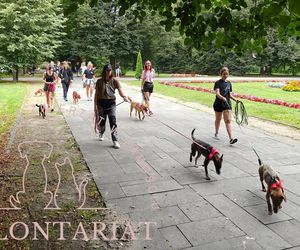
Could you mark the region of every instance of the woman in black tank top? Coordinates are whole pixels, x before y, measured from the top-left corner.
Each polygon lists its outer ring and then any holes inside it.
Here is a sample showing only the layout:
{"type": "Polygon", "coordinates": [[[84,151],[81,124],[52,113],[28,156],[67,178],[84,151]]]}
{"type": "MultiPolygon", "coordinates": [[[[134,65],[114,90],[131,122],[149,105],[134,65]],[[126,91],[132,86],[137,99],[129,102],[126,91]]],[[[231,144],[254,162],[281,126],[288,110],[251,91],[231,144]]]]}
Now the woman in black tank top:
{"type": "Polygon", "coordinates": [[[47,104],[48,108],[50,108],[52,113],[54,111],[53,104],[53,100],[55,88],[55,85],[57,80],[57,76],[54,72],[51,66],[48,66],[45,73],[44,74],[43,81],[44,79],[44,88],[46,99],[47,104]]]}

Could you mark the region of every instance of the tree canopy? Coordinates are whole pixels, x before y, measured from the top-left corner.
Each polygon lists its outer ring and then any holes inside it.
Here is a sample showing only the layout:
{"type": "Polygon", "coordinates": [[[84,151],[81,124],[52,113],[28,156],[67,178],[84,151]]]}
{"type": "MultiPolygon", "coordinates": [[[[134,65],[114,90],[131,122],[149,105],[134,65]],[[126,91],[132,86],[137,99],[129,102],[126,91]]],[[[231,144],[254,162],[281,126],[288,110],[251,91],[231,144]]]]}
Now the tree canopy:
{"type": "MultiPolygon", "coordinates": [[[[147,9],[153,16],[157,13],[164,18],[159,22],[165,27],[166,31],[170,31],[174,26],[178,26],[179,32],[186,37],[184,41],[186,45],[191,45],[198,49],[210,46],[229,48],[238,51],[245,49],[250,49],[261,50],[266,44],[266,37],[268,28],[275,27],[281,35],[299,36],[300,32],[300,0],[188,0],[184,1],[180,0],[159,0],[155,1],[145,0],[117,0],[112,2],[119,7],[118,11],[120,15],[126,15],[128,10],[132,11],[135,16],[142,21],[148,14],[147,9]]],[[[69,4],[73,2],[81,3],[85,0],[64,0],[66,8],[66,12],[74,10],[76,4],[69,4]]],[[[92,5],[98,1],[87,1],[92,5]]],[[[106,2],[111,2],[111,0],[103,0],[106,2]]]]}
{"type": "Polygon", "coordinates": [[[14,2],[7,0],[2,0],[0,4],[0,64],[11,69],[16,69],[25,65],[31,65],[39,61],[53,58],[55,51],[62,43],[62,39],[56,39],[63,36],[63,32],[61,30],[65,19],[63,15],[59,0],[43,1],[15,0],[14,2]]]}

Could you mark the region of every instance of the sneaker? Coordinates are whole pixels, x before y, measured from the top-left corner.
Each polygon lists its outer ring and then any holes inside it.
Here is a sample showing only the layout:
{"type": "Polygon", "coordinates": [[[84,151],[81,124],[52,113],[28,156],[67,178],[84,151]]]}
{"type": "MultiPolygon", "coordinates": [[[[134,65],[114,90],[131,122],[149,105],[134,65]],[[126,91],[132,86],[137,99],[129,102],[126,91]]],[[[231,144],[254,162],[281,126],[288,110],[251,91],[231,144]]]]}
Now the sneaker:
{"type": "Polygon", "coordinates": [[[99,140],[102,141],[104,140],[104,134],[100,133],[99,134],[99,140]]]}
{"type": "Polygon", "coordinates": [[[114,147],[115,149],[119,149],[120,147],[120,145],[118,141],[113,141],[114,147]]]}
{"type": "Polygon", "coordinates": [[[214,139],[219,140],[220,140],[220,139],[217,133],[215,133],[214,138],[214,139]]]}
{"type": "Polygon", "coordinates": [[[149,116],[152,116],[153,114],[153,113],[150,109],[149,111],[149,116]]]}
{"type": "Polygon", "coordinates": [[[231,145],[236,143],[238,140],[237,138],[233,139],[230,139],[230,142],[229,142],[231,145]]]}
{"type": "Polygon", "coordinates": [[[55,110],[52,108],[51,111],[52,112],[55,110]]]}

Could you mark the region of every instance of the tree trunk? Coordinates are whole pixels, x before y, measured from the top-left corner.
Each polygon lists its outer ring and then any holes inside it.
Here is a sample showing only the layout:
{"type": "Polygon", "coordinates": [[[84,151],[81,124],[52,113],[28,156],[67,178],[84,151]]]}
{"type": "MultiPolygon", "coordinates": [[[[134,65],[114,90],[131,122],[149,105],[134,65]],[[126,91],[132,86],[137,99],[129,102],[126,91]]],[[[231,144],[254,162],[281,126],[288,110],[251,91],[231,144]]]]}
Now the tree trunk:
{"type": "Polygon", "coordinates": [[[17,72],[15,68],[12,69],[13,82],[16,83],[17,81],[17,76],[16,72],[17,72]]]}

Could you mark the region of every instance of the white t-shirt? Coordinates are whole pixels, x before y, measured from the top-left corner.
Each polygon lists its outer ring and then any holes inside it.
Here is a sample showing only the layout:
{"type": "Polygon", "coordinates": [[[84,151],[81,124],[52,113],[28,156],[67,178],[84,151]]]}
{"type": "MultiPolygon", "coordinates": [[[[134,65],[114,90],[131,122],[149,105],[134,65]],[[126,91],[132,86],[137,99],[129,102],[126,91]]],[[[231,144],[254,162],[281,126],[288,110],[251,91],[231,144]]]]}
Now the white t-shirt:
{"type": "Polygon", "coordinates": [[[153,80],[155,73],[154,69],[150,70],[152,71],[148,70],[146,71],[144,70],[142,74],[142,79],[147,82],[153,82],[153,80]]]}

